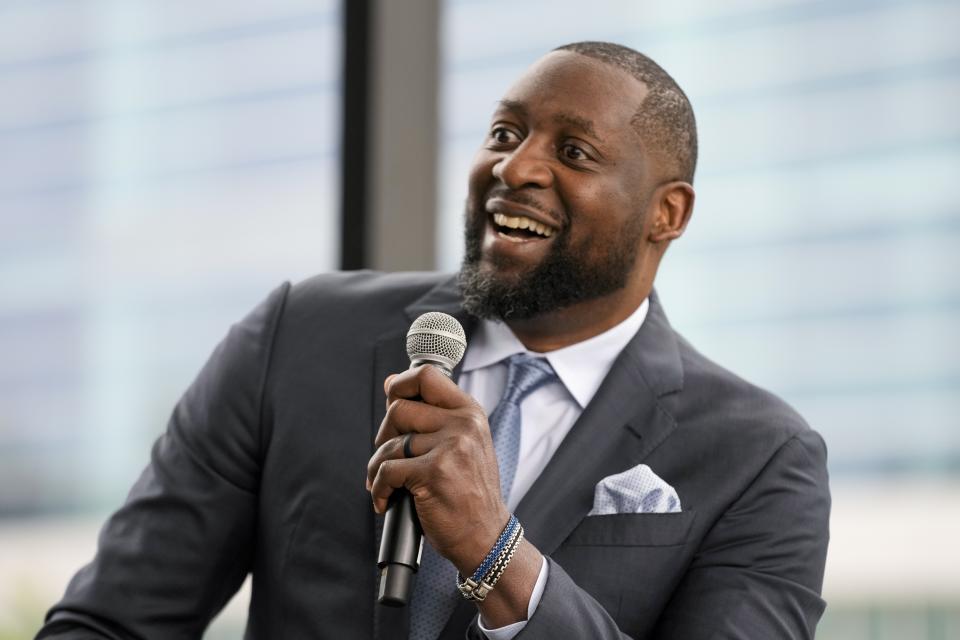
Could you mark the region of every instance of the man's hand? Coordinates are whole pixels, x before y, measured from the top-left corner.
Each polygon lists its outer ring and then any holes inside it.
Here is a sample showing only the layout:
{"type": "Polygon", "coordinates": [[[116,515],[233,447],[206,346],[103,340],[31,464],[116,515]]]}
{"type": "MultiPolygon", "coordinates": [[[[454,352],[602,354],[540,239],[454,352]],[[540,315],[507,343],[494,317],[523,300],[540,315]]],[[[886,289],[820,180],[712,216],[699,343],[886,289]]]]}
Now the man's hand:
{"type": "MultiPolygon", "coordinates": [[[[436,550],[454,564],[462,575],[468,576],[480,565],[508,522],[510,514],[501,498],[498,466],[487,420],[483,410],[475,400],[434,367],[424,366],[387,378],[384,387],[387,398],[387,411],[375,441],[378,448],[368,463],[367,482],[377,513],[384,513],[393,490],[404,487],[413,495],[417,512],[425,535],[436,550]],[[403,451],[403,437],[412,434],[410,446],[414,457],[406,458],[403,451]]],[[[498,627],[526,619],[529,600],[544,558],[527,540],[522,540],[504,576],[479,608],[487,626],[498,627]]]]}
{"type": "Polygon", "coordinates": [[[486,417],[478,403],[433,366],[423,366],[387,378],[384,387],[387,398],[387,411],[375,441],[378,448],[368,463],[367,482],[377,513],[386,511],[388,499],[395,489],[405,487],[413,496],[424,534],[439,553],[450,560],[465,575],[469,575],[483,560],[509,519],[509,513],[501,498],[497,462],[486,417]],[[405,434],[411,434],[410,448],[415,456],[405,460],[402,441],[405,434]]]}

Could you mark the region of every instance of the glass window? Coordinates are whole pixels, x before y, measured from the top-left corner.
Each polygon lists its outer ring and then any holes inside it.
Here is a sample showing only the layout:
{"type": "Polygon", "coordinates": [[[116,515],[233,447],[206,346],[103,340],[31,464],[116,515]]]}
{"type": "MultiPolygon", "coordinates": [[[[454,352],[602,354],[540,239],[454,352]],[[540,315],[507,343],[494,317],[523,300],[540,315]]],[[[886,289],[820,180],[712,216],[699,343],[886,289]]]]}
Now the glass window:
{"type": "Polygon", "coordinates": [[[286,0],[267,3],[177,2],[62,2],[10,3],[0,10],[0,285],[0,511],[4,515],[108,510],[117,506],[148,458],[150,442],[162,431],[173,405],[226,330],[279,283],[336,267],[339,261],[338,166],[341,35],[338,1],[286,0]]]}
{"type": "Polygon", "coordinates": [[[444,3],[439,256],[443,268],[456,269],[462,254],[461,224],[467,172],[497,99],[528,65],[554,46],[577,40],[607,40],[631,46],[658,61],[690,96],[698,121],[700,145],[695,212],[686,236],[671,247],[658,278],[658,290],[674,326],[709,357],[786,398],[827,438],[834,479],[899,470],[947,475],[960,469],[960,331],[960,220],[956,204],[960,198],[960,84],[957,80],[959,6],[944,2],[832,3],[797,0],[663,3],[598,1],[585,5],[541,0],[520,3],[451,1],[444,3]]]}

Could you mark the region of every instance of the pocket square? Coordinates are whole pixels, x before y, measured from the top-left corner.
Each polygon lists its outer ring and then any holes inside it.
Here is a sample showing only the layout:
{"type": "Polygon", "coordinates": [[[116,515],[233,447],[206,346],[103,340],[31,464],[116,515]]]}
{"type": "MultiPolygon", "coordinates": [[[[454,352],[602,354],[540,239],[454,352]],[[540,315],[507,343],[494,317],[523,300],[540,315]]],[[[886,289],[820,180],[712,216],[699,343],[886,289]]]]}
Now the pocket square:
{"type": "Polygon", "coordinates": [[[672,513],[681,511],[680,501],[676,490],[659,477],[647,465],[641,464],[623,472],[603,478],[596,486],[595,490],[593,506],[587,516],[631,513],[672,513]]]}

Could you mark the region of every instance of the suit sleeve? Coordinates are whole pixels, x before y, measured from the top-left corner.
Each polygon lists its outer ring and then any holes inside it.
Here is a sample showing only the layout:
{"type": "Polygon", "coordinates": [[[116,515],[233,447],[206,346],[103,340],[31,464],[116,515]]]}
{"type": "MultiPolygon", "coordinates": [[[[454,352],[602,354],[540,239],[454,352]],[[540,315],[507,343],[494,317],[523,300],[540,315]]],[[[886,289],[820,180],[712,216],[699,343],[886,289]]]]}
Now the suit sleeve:
{"type": "MultiPolygon", "coordinates": [[[[804,639],[814,638],[815,627],[826,605],[820,597],[827,548],[830,501],[826,465],[826,449],[820,436],[808,429],[785,443],[772,457],[754,481],[711,528],[650,637],[663,640],[679,638],[686,640],[753,640],[757,638],[804,639]]],[[[605,609],[550,558],[549,577],[540,605],[515,640],[568,638],[628,639],[605,609]]],[[[656,576],[643,575],[642,567],[637,568],[637,580],[656,580],[656,576]]],[[[478,631],[469,635],[470,639],[482,638],[478,631]]]]}
{"type": "Polygon", "coordinates": [[[655,638],[717,638],[730,639],[777,638],[796,640],[813,638],[817,623],[825,608],[821,593],[829,534],[830,499],[826,466],[826,448],[820,436],[812,430],[805,430],[784,444],[744,493],[711,529],[660,620],[655,638]]]}
{"type": "Polygon", "coordinates": [[[274,333],[290,285],[284,284],[230,330],[174,410],[167,429],[153,446],[150,463],[132,488],[123,507],[111,516],[100,532],[96,557],[73,577],[62,600],[51,609],[37,638],[199,638],[208,624],[239,587],[250,568],[255,534],[257,493],[264,440],[261,407],[274,333]]]}

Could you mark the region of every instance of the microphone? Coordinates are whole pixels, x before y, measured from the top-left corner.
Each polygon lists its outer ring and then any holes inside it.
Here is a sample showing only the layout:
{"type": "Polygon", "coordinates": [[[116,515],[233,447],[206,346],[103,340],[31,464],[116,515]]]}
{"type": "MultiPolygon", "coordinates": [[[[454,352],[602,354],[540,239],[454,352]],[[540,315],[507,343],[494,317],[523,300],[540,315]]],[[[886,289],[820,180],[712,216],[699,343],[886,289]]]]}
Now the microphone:
{"type": "MultiPolygon", "coordinates": [[[[412,495],[404,489],[398,489],[391,495],[385,517],[378,559],[380,574],[378,602],[386,606],[401,607],[408,603],[413,577],[419,569],[423,543],[421,526],[415,509],[412,495]]],[[[449,377],[464,355],[466,348],[466,336],[463,328],[457,320],[448,314],[437,312],[428,312],[418,317],[412,324],[406,336],[406,350],[411,362],[410,369],[429,364],[436,367],[449,377]]]]}

